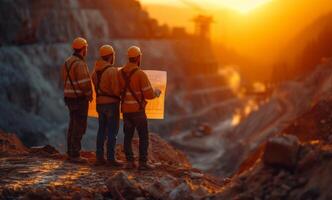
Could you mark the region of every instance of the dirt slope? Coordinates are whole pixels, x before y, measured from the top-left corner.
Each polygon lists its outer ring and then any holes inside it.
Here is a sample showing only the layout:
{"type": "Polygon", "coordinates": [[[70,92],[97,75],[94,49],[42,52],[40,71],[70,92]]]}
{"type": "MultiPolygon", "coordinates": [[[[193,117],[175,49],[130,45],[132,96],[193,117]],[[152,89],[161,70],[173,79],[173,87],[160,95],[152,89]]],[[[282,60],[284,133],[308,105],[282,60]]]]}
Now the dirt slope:
{"type": "Polygon", "coordinates": [[[332,181],[332,176],[330,172],[332,165],[332,139],[331,134],[332,104],[332,100],[323,100],[314,105],[312,109],[296,119],[293,123],[282,132],[288,134],[297,136],[301,142],[300,149],[297,155],[297,160],[296,164],[292,170],[275,166],[264,164],[263,154],[264,152],[264,144],[256,153],[256,155],[251,155],[251,164],[247,163],[247,166],[243,166],[242,172],[233,177],[228,185],[225,186],[220,194],[215,196],[215,199],[307,199],[317,199],[326,200],[332,198],[332,193],[330,189],[330,184],[332,181]]]}

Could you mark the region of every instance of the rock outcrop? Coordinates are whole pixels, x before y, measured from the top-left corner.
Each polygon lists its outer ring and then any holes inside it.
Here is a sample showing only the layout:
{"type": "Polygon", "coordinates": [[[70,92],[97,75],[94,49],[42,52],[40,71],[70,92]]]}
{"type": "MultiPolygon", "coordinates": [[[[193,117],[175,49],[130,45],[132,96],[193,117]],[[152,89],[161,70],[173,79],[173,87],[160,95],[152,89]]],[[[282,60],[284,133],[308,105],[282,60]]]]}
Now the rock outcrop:
{"type": "MultiPolygon", "coordinates": [[[[170,146],[160,138],[152,135],[150,153],[151,161],[156,165],[156,169],[149,171],[127,170],[119,168],[113,168],[107,165],[97,167],[93,165],[96,155],[92,152],[82,152],[81,156],[85,157],[90,162],[87,164],[76,164],[68,162],[65,156],[60,154],[53,148],[49,146],[34,148],[29,149],[23,146],[19,139],[13,134],[9,135],[5,133],[0,134],[1,141],[5,138],[11,138],[7,140],[10,144],[10,149],[1,151],[0,158],[0,199],[16,199],[20,198],[31,199],[103,199],[107,198],[118,199],[172,199],[176,200],[189,199],[200,199],[217,193],[222,183],[196,169],[192,168],[185,157],[178,151],[170,146]]],[[[124,161],[122,147],[118,146],[117,151],[117,156],[120,161],[124,161]]],[[[136,152],[137,148],[136,141],[134,145],[136,152]]]]}
{"type": "Polygon", "coordinates": [[[282,135],[276,137],[270,138],[267,142],[265,149],[266,147],[263,158],[265,164],[271,165],[289,168],[292,169],[296,167],[296,166],[298,155],[300,144],[299,140],[296,136],[290,135],[282,135]]]}

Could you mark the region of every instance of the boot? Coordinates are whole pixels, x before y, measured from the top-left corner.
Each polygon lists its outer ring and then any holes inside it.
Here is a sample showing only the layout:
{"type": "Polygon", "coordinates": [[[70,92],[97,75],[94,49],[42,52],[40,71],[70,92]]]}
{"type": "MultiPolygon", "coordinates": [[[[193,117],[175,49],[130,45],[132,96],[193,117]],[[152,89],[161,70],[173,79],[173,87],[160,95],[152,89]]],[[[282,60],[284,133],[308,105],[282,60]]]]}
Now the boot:
{"type": "Polygon", "coordinates": [[[106,164],[106,162],[104,158],[97,158],[96,163],[95,161],[95,166],[101,166],[106,164]]]}
{"type": "Polygon", "coordinates": [[[82,164],[87,164],[88,163],[87,159],[83,158],[79,156],[80,157],[69,157],[68,160],[73,163],[82,164]]]}
{"type": "Polygon", "coordinates": [[[125,166],[125,169],[132,169],[136,168],[136,165],[134,161],[128,161],[125,166]]]}
{"type": "Polygon", "coordinates": [[[108,160],[107,163],[109,165],[113,167],[114,167],[118,168],[123,167],[123,163],[118,161],[115,159],[113,160],[108,160]]]}
{"type": "Polygon", "coordinates": [[[152,170],[156,167],[154,166],[149,164],[145,161],[140,161],[139,164],[139,168],[137,169],[142,170],[152,170]]]}

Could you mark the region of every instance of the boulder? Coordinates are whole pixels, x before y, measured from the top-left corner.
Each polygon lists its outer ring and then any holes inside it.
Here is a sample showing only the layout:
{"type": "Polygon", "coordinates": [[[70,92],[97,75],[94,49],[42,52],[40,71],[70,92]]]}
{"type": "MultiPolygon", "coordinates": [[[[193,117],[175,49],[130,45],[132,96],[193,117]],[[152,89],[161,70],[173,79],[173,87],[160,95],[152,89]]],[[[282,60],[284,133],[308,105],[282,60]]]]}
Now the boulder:
{"type": "Polygon", "coordinates": [[[290,135],[281,135],[269,139],[266,145],[266,146],[263,158],[264,163],[270,165],[274,166],[278,166],[287,168],[292,169],[296,166],[297,162],[298,152],[299,152],[300,144],[299,140],[296,136],[290,135]]]}
{"type": "Polygon", "coordinates": [[[140,185],[127,174],[126,172],[120,171],[111,177],[106,183],[107,188],[115,199],[135,199],[135,197],[138,197],[143,196],[142,193],[140,185]]]}
{"type": "Polygon", "coordinates": [[[192,190],[188,185],[187,183],[183,182],[183,183],[179,185],[174,189],[170,192],[168,199],[173,200],[190,200],[194,199],[192,195],[193,191],[192,190]]]}
{"type": "Polygon", "coordinates": [[[163,177],[159,180],[156,181],[147,188],[147,192],[155,199],[163,199],[167,198],[168,194],[175,188],[176,188],[179,183],[178,182],[174,177],[168,175],[168,176],[163,177]]]}

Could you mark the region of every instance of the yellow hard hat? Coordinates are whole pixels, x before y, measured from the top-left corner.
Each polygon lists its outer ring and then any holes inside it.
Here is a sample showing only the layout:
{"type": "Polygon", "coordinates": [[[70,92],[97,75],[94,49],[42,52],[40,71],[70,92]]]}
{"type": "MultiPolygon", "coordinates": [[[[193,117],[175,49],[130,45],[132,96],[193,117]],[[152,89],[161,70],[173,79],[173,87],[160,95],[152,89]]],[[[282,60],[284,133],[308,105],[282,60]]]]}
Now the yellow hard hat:
{"type": "Polygon", "coordinates": [[[128,57],[130,58],[137,57],[142,55],[140,48],[136,46],[131,46],[128,50],[128,57]]]}
{"type": "Polygon", "coordinates": [[[76,40],[75,38],[72,44],[72,48],[75,49],[82,49],[83,47],[87,47],[88,45],[87,41],[85,41],[87,40],[81,37],[77,37],[76,40]]]}
{"type": "Polygon", "coordinates": [[[99,52],[99,53],[101,57],[109,55],[114,54],[114,50],[112,46],[108,45],[104,45],[100,47],[99,52]]]}

